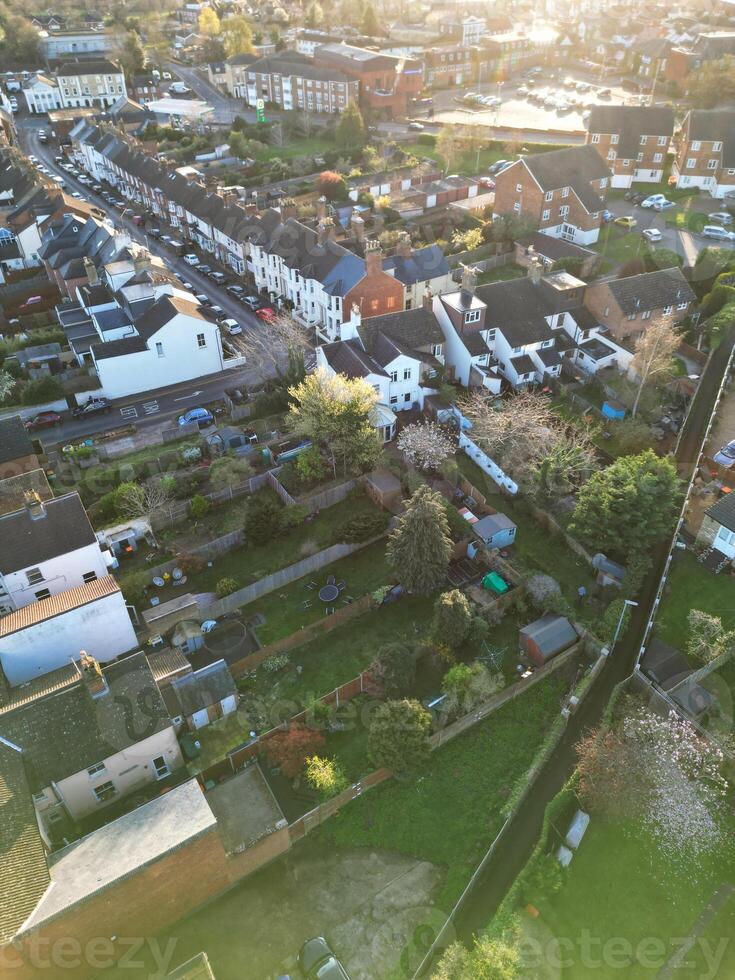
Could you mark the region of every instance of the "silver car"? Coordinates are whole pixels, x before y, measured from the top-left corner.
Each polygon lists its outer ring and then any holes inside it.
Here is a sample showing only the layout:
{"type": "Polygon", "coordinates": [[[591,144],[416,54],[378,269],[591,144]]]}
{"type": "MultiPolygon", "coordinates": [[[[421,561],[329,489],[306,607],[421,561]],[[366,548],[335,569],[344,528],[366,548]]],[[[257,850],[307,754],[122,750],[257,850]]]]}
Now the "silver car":
{"type": "Polygon", "coordinates": [[[735,440],[732,440],[725,446],[720,449],[713,457],[714,461],[725,468],[731,468],[735,463],[735,440]]]}

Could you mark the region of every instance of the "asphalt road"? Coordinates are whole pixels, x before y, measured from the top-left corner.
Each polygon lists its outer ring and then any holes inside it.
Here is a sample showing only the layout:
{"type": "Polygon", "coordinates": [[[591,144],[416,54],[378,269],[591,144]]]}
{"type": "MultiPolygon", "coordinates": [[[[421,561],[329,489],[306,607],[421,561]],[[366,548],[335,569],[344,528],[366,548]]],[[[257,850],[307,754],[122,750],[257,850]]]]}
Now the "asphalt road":
{"type": "MultiPolygon", "coordinates": [[[[643,640],[669,549],[669,542],[663,542],[652,555],[653,565],[638,598],[639,605],[633,611],[629,627],[610,655],[607,663],[576,714],[572,716],[558,748],[538,778],[533,791],[522,806],[455,922],[458,937],[466,941],[488,925],[509,888],[529,858],[539,836],[546,806],[560,790],[576,765],[575,746],[584,732],[598,724],[615,686],[630,676],[643,640]]],[[[680,475],[687,481],[698,461],[702,438],[713,409],[715,400],[735,339],[735,328],[728,339],[717,348],[704,372],[683,432],[676,458],[680,475]]]]}
{"type": "MultiPolygon", "coordinates": [[[[158,391],[144,393],[115,401],[113,413],[79,421],[66,421],[61,427],[39,434],[42,441],[54,441],[71,439],[117,427],[124,421],[134,421],[138,425],[154,424],[168,417],[177,416],[187,409],[202,403],[220,398],[225,389],[262,383],[263,373],[244,368],[230,370],[158,391]],[[191,393],[191,399],[183,397],[187,391],[191,393]]],[[[180,273],[194,288],[196,293],[203,293],[241,324],[244,331],[260,331],[265,328],[254,314],[211,280],[178,257],[163,243],[152,237],[57,165],[54,160],[59,151],[53,143],[44,144],[38,141],[37,130],[44,127],[40,119],[26,116],[17,120],[19,140],[24,153],[36,155],[50,171],[63,177],[69,191],[75,190],[104,211],[115,227],[125,231],[135,243],[147,246],[151,253],[162,258],[172,270],[180,273]]],[[[202,254],[203,261],[225,272],[229,271],[217,265],[211,256],[202,254]]],[[[242,347],[237,337],[228,337],[228,341],[242,353],[242,347]]],[[[230,273],[233,282],[237,278],[230,273]]]]}

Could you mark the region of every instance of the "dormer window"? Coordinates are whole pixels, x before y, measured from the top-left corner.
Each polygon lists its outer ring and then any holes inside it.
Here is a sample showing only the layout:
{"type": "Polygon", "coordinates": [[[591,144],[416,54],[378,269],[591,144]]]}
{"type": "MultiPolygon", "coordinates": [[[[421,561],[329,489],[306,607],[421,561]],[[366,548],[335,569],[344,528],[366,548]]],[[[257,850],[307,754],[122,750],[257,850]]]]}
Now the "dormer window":
{"type": "Polygon", "coordinates": [[[471,310],[466,312],[464,319],[465,324],[479,322],[481,318],[481,312],[478,308],[477,310],[471,310]]]}

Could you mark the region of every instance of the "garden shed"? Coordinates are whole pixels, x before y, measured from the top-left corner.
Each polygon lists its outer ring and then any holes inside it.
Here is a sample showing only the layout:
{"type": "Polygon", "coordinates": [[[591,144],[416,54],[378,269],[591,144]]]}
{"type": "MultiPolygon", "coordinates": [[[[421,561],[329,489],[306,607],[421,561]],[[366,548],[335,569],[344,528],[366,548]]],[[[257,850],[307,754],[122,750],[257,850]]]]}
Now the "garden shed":
{"type": "Polygon", "coordinates": [[[213,721],[235,711],[237,704],[237,690],[225,660],[219,660],[207,666],[172,681],[171,688],[177,699],[180,706],[180,714],[186,721],[190,729],[194,730],[204,727],[213,721]]]}
{"type": "Polygon", "coordinates": [[[483,542],[487,546],[491,548],[503,548],[512,545],[515,539],[517,527],[515,523],[503,513],[498,512],[484,517],[472,525],[472,530],[483,542]]]}
{"type": "Polygon", "coordinates": [[[387,470],[376,470],[367,474],[365,478],[365,489],[367,493],[374,502],[384,509],[393,511],[401,504],[401,483],[398,477],[387,470]]]}
{"type": "Polygon", "coordinates": [[[255,445],[258,441],[257,433],[251,431],[245,431],[232,426],[223,426],[205,437],[210,455],[214,456],[223,455],[232,452],[238,455],[245,455],[253,451],[255,445]]]}
{"type": "Polygon", "coordinates": [[[542,666],[554,657],[576,643],[578,636],[574,627],[566,617],[554,615],[545,615],[519,630],[519,638],[520,648],[535,665],[542,666]]]}

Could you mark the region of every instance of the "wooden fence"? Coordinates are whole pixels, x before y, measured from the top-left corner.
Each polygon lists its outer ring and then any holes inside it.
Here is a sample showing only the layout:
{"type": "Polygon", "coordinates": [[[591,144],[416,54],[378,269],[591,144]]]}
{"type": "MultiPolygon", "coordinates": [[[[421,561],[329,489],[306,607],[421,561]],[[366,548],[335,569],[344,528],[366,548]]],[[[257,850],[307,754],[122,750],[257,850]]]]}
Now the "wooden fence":
{"type": "MultiPolygon", "coordinates": [[[[198,547],[187,549],[186,556],[195,556],[208,561],[213,560],[241,546],[244,541],[244,534],[242,530],[236,530],[212,540],[198,547]]],[[[156,566],[146,569],[151,578],[169,573],[181,564],[181,559],[172,559],[156,566]]]]}
{"type": "MultiPolygon", "coordinates": [[[[201,494],[206,500],[215,505],[227,503],[237,498],[254,493],[268,484],[269,471],[250,478],[241,485],[201,494]]],[[[179,522],[186,518],[189,512],[189,501],[172,502],[151,515],[151,523],[154,530],[170,526],[179,522]]]]}

